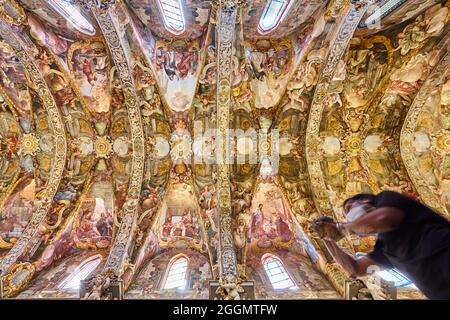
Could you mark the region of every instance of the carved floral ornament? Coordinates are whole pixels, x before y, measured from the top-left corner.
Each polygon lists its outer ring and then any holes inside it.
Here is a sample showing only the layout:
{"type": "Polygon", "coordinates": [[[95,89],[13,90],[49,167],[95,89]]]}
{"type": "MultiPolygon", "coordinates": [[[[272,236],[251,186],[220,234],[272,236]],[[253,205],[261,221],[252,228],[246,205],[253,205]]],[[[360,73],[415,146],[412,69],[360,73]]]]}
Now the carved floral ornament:
{"type": "Polygon", "coordinates": [[[3,283],[3,287],[2,298],[10,297],[15,295],[26,287],[32,278],[35,272],[35,268],[34,265],[28,262],[19,263],[14,266],[6,276],[2,278],[3,283]]]}
{"type": "Polygon", "coordinates": [[[76,3],[81,5],[88,10],[96,10],[100,12],[104,13],[108,10],[113,6],[115,5],[116,1],[117,0],[74,0],[74,3],[76,3]]]}

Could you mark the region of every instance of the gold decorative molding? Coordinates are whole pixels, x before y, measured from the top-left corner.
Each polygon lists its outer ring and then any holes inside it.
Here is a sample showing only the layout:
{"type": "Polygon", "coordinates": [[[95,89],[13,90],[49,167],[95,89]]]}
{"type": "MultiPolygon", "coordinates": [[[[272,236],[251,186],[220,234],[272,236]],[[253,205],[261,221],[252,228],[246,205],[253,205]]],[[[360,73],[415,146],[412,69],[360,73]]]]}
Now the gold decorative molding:
{"type": "Polygon", "coordinates": [[[343,297],[345,293],[345,284],[348,278],[342,268],[336,263],[327,263],[325,267],[327,276],[328,276],[333,285],[336,289],[343,297]]]}
{"type": "Polygon", "coordinates": [[[320,144],[319,131],[328,92],[331,83],[336,69],[340,60],[341,60],[356,29],[367,8],[364,2],[363,4],[351,4],[341,23],[337,27],[338,29],[330,47],[326,62],[321,72],[315,91],[313,100],[311,104],[306,133],[306,156],[311,183],[311,187],[314,197],[315,203],[319,213],[329,215],[333,213],[333,209],[330,203],[320,163],[320,153],[318,149],[320,144]]]}
{"type": "Polygon", "coordinates": [[[229,160],[230,156],[230,149],[228,136],[229,134],[230,112],[231,108],[231,81],[233,48],[235,36],[235,28],[237,12],[237,5],[232,1],[219,1],[216,44],[217,52],[217,120],[218,132],[216,145],[217,151],[217,192],[218,202],[217,207],[219,218],[219,268],[220,278],[231,282],[238,277],[237,263],[232,230],[231,193],[230,170],[229,160]]]}
{"type": "Polygon", "coordinates": [[[36,210],[19,239],[3,259],[0,264],[0,270],[1,274],[5,274],[22,255],[26,250],[31,239],[35,237],[51,206],[54,197],[57,191],[63,175],[67,153],[67,143],[63,120],[52,94],[46,82],[35,63],[35,59],[26,48],[16,30],[13,30],[9,24],[0,20],[0,36],[12,47],[21,63],[27,72],[28,76],[41,100],[47,112],[48,121],[55,140],[55,152],[52,160],[52,164],[46,188],[37,202],[36,210]]]}
{"type": "Polygon", "coordinates": [[[10,270],[6,276],[2,278],[3,283],[3,287],[2,298],[6,298],[11,297],[17,294],[27,286],[31,280],[35,272],[35,268],[34,265],[28,262],[22,262],[17,264],[10,270]]]}
{"type": "Polygon", "coordinates": [[[415,97],[409,109],[402,127],[400,138],[400,150],[402,159],[409,176],[421,198],[427,205],[441,212],[447,212],[446,208],[442,207],[441,202],[422,176],[414,158],[415,153],[411,143],[414,139],[415,130],[418,124],[418,120],[421,113],[427,100],[431,94],[447,75],[450,65],[450,53],[448,50],[450,43],[450,39],[447,35],[438,45],[437,50],[441,59],[429,75],[415,97]]]}
{"type": "MultiPolygon", "coordinates": [[[[336,25],[335,37],[331,42],[326,61],[321,71],[314,94],[310,109],[306,132],[306,148],[305,152],[312,191],[316,207],[319,213],[323,215],[330,215],[335,216],[332,206],[330,202],[320,162],[321,153],[318,149],[320,145],[320,127],[328,93],[335,72],[339,63],[344,55],[350,41],[357,27],[367,8],[364,2],[349,5],[345,15],[341,22],[336,25]]],[[[333,285],[341,295],[344,295],[345,289],[345,283],[346,275],[334,264],[327,264],[326,268],[326,272],[333,285]]]]}
{"type": "Polygon", "coordinates": [[[21,6],[14,0],[0,0],[0,19],[10,24],[19,25],[23,24],[26,20],[26,16],[25,12],[21,6]]]}
{"type": "Polygon", "coordinates": [[[28,134],[24,134],[22,137],[21,142],[20,140],[22,150],[25,155],[34,155],[39,149],[39,139],[32,133],[28,134]]]}
{"type": "Polygon", "coordinates": [[[125,51],[124,39],[119,36],[118,22],[112,21],[116,18],[109,8],[115,1],[100,1],[106,6],[89,6],[102,31],[108,47],[111,57],[119,76],[124,97],[131,131],[132,150],[132,160],[131,171],[126,201],[125,201],[121,223],[103,270],[105,272],[111,270],[119,276],[122,271],[123,267],[127,258],[128,249],[133,239],[133,234],[136,227],[137,215],[137,210],[139,203],[139,198],[142,185],[145,159],[144,140],[142,121],[137,95],[129,62],[130,60],[129,53],[125,51]]]}

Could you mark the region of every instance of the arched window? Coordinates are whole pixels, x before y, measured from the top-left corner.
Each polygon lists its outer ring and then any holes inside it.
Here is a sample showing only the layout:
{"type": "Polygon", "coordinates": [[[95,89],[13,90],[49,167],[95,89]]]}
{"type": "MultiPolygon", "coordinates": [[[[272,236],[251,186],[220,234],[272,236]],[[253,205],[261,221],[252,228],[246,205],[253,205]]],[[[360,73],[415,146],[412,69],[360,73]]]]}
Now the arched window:
{"type": "Polygon", "coordinates": [[[160,11],[163,18],[166,29],[170,32],[174,34],[182,34],[185,30],[185,20],[181,0],[158,0],[160,11]]]}
{"type": "Polygon", "coordinates": [[[81,13],[77,6],[67,1],[63,0],[48,0],[48,4],[69,22],[74,28],[83,33],[89,35],[95,35],[95,29],[92,25],[81,13]]]}
{"type": "Polygon", "coordinates": [[[369,27],[375,25],[375,24],[380,22],[382,19],[386,17],[396,9],[406,2],[406,0],[386,0],[381,6],[379,5],[378,4],[376,10],[360,23],[359,27],[362,28],[369,27]]]}
{"type": "Polygon", "coordinates": [[[411,280],[410,280],[402,274],[396,269],[388,269],[390,270],[385,270],[376,272],[376,274],[382,278],[387,281],[394,282],[395,287],[407,287],[405,286],[411,287],[415,287],[411,280]]]}
{"type": "Polygon", "coordinates": [[[258,30],[260,34],[266,34],[274,30],[279,24],[286,15],[294,1],[290,0],[268,0],[268,2],[259,21],[258,30]]]}
{"type": "Polygon", "coordinates": [[[185,289],[187,282],[187,275],[189,259],[183,254],[173,257],[169,264],[166,274],[164,282],[163,289],[185,289]]]}
{"type": "Polygon", "coordinates": [[[67,277],[58,285],[58,288],[64,290],[78,290],[80,286],[80,282],[85,279],[97,268],[100,263],[102,259],[102,255],[94,255],[85,260],[67,277]]]}
{"type": "Polygon", "coordinates": [[[281,260],[277,257],[273,255],[269,254],[265,254],[262,258],[262,263],[270,281],[274,289],[289,289],[294,290],[298,289],[285,267],[281,260]]]}

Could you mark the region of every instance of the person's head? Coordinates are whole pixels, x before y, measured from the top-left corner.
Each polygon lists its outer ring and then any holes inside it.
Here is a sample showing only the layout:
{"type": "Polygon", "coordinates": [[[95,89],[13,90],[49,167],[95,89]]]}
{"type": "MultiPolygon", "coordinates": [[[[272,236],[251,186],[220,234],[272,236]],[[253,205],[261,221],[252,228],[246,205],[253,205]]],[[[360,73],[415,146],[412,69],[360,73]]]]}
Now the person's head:
{"type": "Polygon", "coordinates": [[[372,194],[361,193],[363,194],[358,194],[344,201],[343,208],[346,215],[347,221],[353,221],[357,219],[363,215],[371,211],[370,209],[374,206],[373,204],[376,197],[372,194]]]}

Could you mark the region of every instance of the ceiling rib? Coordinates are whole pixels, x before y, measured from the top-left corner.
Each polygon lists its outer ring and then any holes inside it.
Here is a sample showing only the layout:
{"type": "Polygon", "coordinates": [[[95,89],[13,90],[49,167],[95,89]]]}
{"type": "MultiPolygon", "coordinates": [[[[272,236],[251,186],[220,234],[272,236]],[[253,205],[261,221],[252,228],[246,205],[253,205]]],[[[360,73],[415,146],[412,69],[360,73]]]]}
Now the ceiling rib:
{"type": "Polygon", "coordinates": [[[137,213],[137,209],[139,202],[139,197],[142,185],[145,159],[144,152],[144,140],[143,129],[137,95],[129,62],[129,54],[125,51],[122,37],[120,36],[117,28],[117,24],[113,21],[115,18],[111,11],[115,2],[105,3],[103,7],[97,7],[88,0],[85,4],[90,8],[101,29],[107,43],[112,59],[119,74],[129,121],[131,129],[132,150],[132,159],[131,172],[126,200],[124,206],[124,211],[120,226],[109,254],[103,270],[105,272],[111,270],[119,277],[127,257],[128,249],[133,239],[133,233],[136,227],[137,213]]]}
{"type": "Polygon", "coordinates": [[[0,20],[0,36],[13,48],[22,64],[27,71],[30,79],[43,103],[48,115],[48,119],[53,132],[56,147],[47,186],[42,196],[38,201],[38,206],[29,223],[16,243],[2,260],[0,266],[0,271],[2,275],[6,274],[11,267],[24,253],[27,248],[30,241],[37,233],[40,227],[53,203],[53,199],[59,187],[63,175],[67,153],[67,143],[63,120],[52,94],[42,74],[34,63],[34,57],[30,56],[24,45],[18,36],[17,31],[13,30],[7,22],[0,20]]]}

